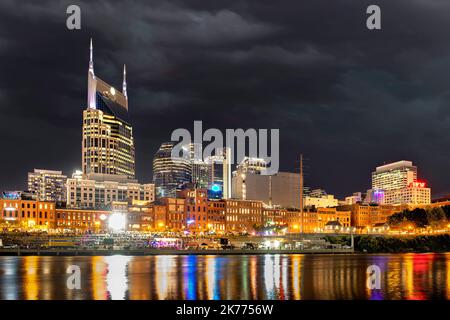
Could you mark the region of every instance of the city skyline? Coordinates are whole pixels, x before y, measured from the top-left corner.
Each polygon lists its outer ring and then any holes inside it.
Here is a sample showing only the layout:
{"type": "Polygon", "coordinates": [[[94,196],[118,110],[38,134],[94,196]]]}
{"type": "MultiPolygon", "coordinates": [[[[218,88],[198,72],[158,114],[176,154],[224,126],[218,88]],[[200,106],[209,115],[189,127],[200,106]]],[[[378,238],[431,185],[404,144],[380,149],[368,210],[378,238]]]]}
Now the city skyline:
{"type": "MultiPolygon", "coordinates": [[[[103,16],[106,27],[94,24],[95,14],[102,16],[101,5],[91,5],[82,30],[75,34],[62,28],[51,37],[45,35],[45,26],[52,29],[58,14],[50,10],[46,13],[38,13],[43,30],[32,29],[33,21],[25,22],[29,35],[19,26],[6,34],[0,34],[3,72],[0,76],[0,105],[6,122],[1,131],[5,140],[4,149],[8,151],[2,161],[4,169],[0,171],[0,189],[5,190],[26,189],[26,173],[35,168],[58,170],[69,176],[76,169],[81,169],[80,148],[80,112],[86,108],[86,94],[85,71],[88,58],[87,42],[92,35],[96,43],[96,69],[116,88],[121,88],[121,64],[127,64],[131,120],[135,134],[137,179],[141,182],[152,182],[152,158],[161,143],[168,140],[173,129],[181,127],[191,130],[193,120],[203,120],[208,127],[227,128],[280,128],[280,171],[296,171],[298,154],[303,153],[309,160],[305,185],[324,188],[340,198],[370,188],[370,171],[384,163],[400,160],[412,160],[420,169],[420,174],[433,189],[433,197],[450,194],[449,173],[445,170],[450,155],[444,146],[448,138],[441,130],[448,127],[445,88],[449,83],[445,61],[437,71],[432,65],[449,54],[449,45],[427,48],[404,41],[405,49],[392,43],[377,52],[384,58],[390,50],[397,58],[406,57],[395,66],[389,61],[371,63],[370,40],[376,44],[390,39],[384,37],[362,34],[351,39],[341,33],[349,26],[336,29],[337,39],[360,49],[364,58],[349,55],[354,64],[344,62],[348,50],[339,51],[334,40],[328,46],[320,36],[331,30],[329,24],[315,37],[296,30],[292,17],[284,24],[280,18],[288,13],[282,8],[270,20],[255,3],[245,9],[236,5],[229,8],[200,7],[195,3],[183,5],[173,2],[166,5],[153,0],[148,6],[159,12],[167,12],[168,8],[176,9],[173,20],[158,21],[153,15],[138,15],[149,29],[153,40],[142,40],[142,51],[134,37],[139,36],[143,29],[133,28],[123,30],[113,24],[117,18],[103,16]],[[410,67],[407,49],[414,49],[430,58],[430,65],[419,68],[416,77],[408,77],[403,69],[410,67]],[[212,31],[206,38],[199,37],[198,22],[188,14],[196,14],[212,31]],[[443,83],[420,86],[416,81],[425,81],[430,72],[443,83]],[[191,34],[176,35],[176,21],[184,23],[191,34]],[[244,39],[236,39],[231,32],[221,30],[221,26],[244,32],[244,39]],[[292,41],[292,33],[300,38],[297,44],[289,47],[281,40],[292,41]],[[64,48],[49,45],[59,38],[64,48]],[[196,48],[204,48],[204,52],[196,57],[196,48]],[[393,116],[389,119],[378,117],[383,113],[393,116]],[[12,35],[20,39],[20,44],[11,40],[12,35]],[[168,24],[167,31],[161,27],[162,21],[168,24]],[[376,111],[377,104],[382,105],[383,112],[376,111]],[[410,90],[417,86],[427,92],[410,90]],[[197,61],[204,57],[205,68],[197,61]],[[32,37],[42,40],[42,48],[32,37]],[[271,83],[271,90],[260,90],[271,83]],[[12,57],[17,58],[17,63],[11,64],[12,57]],[[329,73],[322,64],[334,70],[329,73]],[[279,71],[284,72],[284,78],[278,76],[279,71]],[[405,118],[404,110],[411,111],[405,118]],[[185,43],[189,36],[193,42],[185,43]],[[411,97],[404,96],[407,89],[411,97]],[[171,37],[163,37],[166,31],[171,37]],[[44,90],[50,86],[55,90],[44,90]]],[[[12,15],[8,3],[0,4],[7,23],[13,23],[16,16],[12,15]]],[[[326,17],[319,9],[301,3],[298,8],[315,15],[326,17]]],[[[123,12],[120,19],[129,20],[131,12],[123,5],[119,4],[111,8],[123,12]]],[[[347,13],[345,8],[335,8],[343,20],[347,13]]],[[[444,22],[439,14],[433,27],[443,26],[444,22]]],[[[435,30],[431,27],[421,33],[424,37],[435,30]]],[[[28,14],[34,9],[24,4],[23,8],[28,14]]],[[[436,9],[420,4],[429,11],[436,13],[436,9]]],[[[411,9],[408,13],[413,18],[418,13],[411,9]]],[[[386,17],[385,27],[389,27],[390,17],[386,17]]],[[[391,9],[400,11],[406,4],[391,9]]],[[[403,31],[397,29],[397,35],[404,36],[403,31]]],[[[55,5],[48,3],[49,10],[55,5]]]]}
{"type": "MultiPolygon", "coordinates": [[[[216,1],[194,0],[20,0],[0,0],[0,136],[0,301],[71,301],[142,300],[171,317],[213,318],[243,316],[276,317],[297,312],[307,301],[363,301],[450,300],[450,99],[450,42],[445,32],[450,26],[450,0],[322,0],[308,1],[238,0],[216,1]]],[[[313,311],[329,318],[343,312],[336,305],[320,311],[314,302],[313,311]]]]}

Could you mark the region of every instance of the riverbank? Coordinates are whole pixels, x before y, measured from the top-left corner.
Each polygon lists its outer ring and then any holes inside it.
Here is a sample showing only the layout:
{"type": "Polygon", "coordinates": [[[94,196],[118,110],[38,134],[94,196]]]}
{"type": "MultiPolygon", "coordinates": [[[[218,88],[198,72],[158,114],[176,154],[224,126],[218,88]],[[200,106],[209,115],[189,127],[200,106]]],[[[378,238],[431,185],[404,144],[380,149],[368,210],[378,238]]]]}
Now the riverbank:
{"type": "MultiPolygon", "coordinates": [[[[442,235],[396,236],[374,236],[358,235],[354,236],[354,244],[355,252],[362,253],[413,253],[436,252],[434,253],[450,252],[450,234],[440,234],[442,235]]],[[[341,235],[337,236],[328,236],[324,238],[332,244],[343,245],[350,243],[350,237],[346,235],[341,235]]]]}
{"type": "Polygon", "coordinates": [[[185,250],[163,249],[133,249],[109,250],[101,249],[95,250],[61,249],[43,249],[39,250],[35,249],[0,249],[0,256],[110,256],[114,255],[135,256],[158,255],[254,255],[277,254],[343,254],[354,253],[353,249],[317,249],[295,250],[244,250],[240,249],[232,250],[185,250]]]}

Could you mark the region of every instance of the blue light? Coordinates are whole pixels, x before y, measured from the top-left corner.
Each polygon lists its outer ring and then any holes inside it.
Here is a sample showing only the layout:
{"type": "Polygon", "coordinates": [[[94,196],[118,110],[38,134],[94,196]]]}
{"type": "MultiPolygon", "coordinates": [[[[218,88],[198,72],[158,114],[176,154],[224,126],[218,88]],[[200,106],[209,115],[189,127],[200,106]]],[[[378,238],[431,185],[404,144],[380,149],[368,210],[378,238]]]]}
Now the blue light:
{"type": "Polygon", "coordinates": [[[219,192],[221,189],[219,185],[215,184],[211,186],[211,190],[214,192],[219,192]]]}
{"type": "Polygon", "coordinates": [[[187,223],[189,225],[195,222],[193,221],[195,220],[188,220],[187,223]]]}

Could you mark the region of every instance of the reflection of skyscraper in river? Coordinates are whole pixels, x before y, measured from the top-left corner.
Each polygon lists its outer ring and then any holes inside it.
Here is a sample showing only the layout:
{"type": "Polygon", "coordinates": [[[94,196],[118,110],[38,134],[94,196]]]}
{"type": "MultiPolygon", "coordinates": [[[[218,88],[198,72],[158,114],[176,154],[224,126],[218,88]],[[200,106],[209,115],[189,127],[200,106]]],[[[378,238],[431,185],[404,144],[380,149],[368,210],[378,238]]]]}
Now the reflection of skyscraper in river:
{"type": "Polygon", "coordinates": [[[450,298],[450,254],[392,254],[387,255],[299,255],[173,256],[149,256],[131,257],[121,256],[99,257],[47,257],[43,256],[7,257],[0,257],[0,299],[37,299],[50,300],[54,299],[73,300],[131,299],[135,300],[162,299],[204,300],[231,299],[245,300],[252,299],[441,299],[450,298]],[[366,286],[366,268],[371,265],[378,265],[381,270],[381,290],[369,290],[366,286]],[[78,265],[81,270],[81,290],[71,290],[67,288],[66,282],[69,275],[66,271],[69,265],[78,265]]]}

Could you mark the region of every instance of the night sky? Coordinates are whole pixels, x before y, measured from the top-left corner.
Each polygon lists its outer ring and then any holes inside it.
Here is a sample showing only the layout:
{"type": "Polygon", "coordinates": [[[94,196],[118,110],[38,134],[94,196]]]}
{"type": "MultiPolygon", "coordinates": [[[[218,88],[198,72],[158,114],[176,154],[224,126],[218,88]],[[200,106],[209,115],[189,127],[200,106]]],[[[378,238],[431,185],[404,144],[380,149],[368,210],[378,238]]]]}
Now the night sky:
{"type": "Polygon", "coordinates": [[[81,167],[81,131],[82,111],[86,106],[89,38],[93,36],[95,72],[100,78],[121,89],[123,63],[127,63],[129,107],[135,136],[137,176],[142,183],[151,181],[152,157],[161,143],[170,139],[171,132],[178,127],[193,130],[193,120],[203,120],[204,128],[280,129],[280,158],[282,171],[294,171],[298,166],[298,154],[303,153],[306,159],[306,186],[323,188],[340,197],[370,188],[370,174],[376,166],[390,161],[411,160],[418,166],[419,174],[432,188],[433,197],[450,194],[450,0],[344,1],[275,1],[271,0],[227,1],[200,0],[190,1],[68,1],[0,0],[0,112],[1,116],[0,175],[0,190],[26,189],[27,172],[35,168],[61,170],[70,177],[73,170],[81,167]],[[369,4],[378,4],[382,11],[382,30],[371,31],[366,28],[366,9],[369,4]],[[79,4],[82,12],[81,31],[69,31],[66,27],[66,9],[69,4],[79,4]]]}

